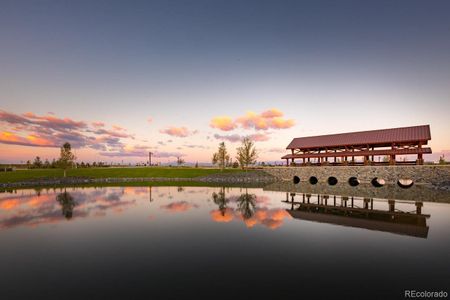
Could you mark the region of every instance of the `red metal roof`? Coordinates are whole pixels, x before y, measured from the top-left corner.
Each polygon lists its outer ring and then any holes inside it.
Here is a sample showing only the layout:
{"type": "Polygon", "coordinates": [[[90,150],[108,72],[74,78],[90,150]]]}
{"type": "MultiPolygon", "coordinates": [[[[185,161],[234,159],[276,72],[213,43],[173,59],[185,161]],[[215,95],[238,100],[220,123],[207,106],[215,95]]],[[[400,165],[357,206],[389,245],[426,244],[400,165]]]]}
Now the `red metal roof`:
{"type": "Polygon", "coordinates": [[[336,134],[295,138],[291,142],[286,149],[297,149],[334,147],[356,145],[389,145],[393,143],[412,142],[421,141],[426,143],[431,137],[429,125],[423,125],[419,126],[396,128],[355,132],[336,134]]]}
{"type": "Polygon", "coordinates": [[[337,152],[319,153],[295,154],[288,154],[283,156],[282,159],[301,158],[307,158],[330,157],[342,157],[346,156],[350,157],[354,156],[379,155],[401,155],[420,154],[418,153],[424,154],[428,154],[432,153],[431,148],[426,147],[424,148],[399,149],[391,150],[393,149],[376,150],[372,150],[354,151],[356,152],[348,151],[337,152]]]}

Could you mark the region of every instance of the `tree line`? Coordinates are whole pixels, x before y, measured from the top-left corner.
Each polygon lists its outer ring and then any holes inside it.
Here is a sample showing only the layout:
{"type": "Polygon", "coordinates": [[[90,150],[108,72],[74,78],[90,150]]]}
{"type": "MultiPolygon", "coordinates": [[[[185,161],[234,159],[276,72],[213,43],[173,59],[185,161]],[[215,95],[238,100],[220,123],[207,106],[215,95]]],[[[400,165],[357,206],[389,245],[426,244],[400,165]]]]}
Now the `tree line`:
{"type": "Polygon", "coordinates": [[[246,137],[242,141],[241,146],[236,149],[236,161],[233,162],[230,155],[229,155],[226,147],[225,142],[221,142],[216,153],[214,153],[212,159],[212,163],[222,169],[222,170],[228,167],[238,168],[240,166],[241,168],[246,170],[250,166],[256,164],[258,156],[258,153],[253,142],[250,138],[246,137]]]}
{"type": "Polygon", "coordinates": [[[50,163],[47,158],[43,163],[39,156],[36,156],[32,164],[28,159],[27,164],[27,168],[58,168],[64,170],[64,177],[66,177],[66,173],[67,169],[73,167],[75,163],[76,158],[72,151],[70,143],[66,142],[60,149],[60,156],[58,160],[54,159],[50,163]]]}

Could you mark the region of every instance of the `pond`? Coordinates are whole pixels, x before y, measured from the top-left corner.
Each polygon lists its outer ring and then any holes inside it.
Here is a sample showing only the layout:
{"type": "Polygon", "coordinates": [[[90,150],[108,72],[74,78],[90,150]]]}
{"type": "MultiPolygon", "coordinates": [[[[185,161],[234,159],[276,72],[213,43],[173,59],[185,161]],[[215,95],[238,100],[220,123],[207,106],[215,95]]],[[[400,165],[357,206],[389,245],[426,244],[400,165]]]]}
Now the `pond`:
{"type": "Polygon", "coordinates": [[[403,298],[405,290],[450,292],[450,203],[442,203],[337,195],[307,192],[271,191],[263,188],[164,186],[130,186],[126,187],[72,187],[40,190],[28,189],[4,191],[0,195],[0,283],[2,299],[138,299],[222,298],[249,299],[257,298],[280,299],[286,297],[316,299],[344,297],[360,299],[373,298],[403,298]]]}

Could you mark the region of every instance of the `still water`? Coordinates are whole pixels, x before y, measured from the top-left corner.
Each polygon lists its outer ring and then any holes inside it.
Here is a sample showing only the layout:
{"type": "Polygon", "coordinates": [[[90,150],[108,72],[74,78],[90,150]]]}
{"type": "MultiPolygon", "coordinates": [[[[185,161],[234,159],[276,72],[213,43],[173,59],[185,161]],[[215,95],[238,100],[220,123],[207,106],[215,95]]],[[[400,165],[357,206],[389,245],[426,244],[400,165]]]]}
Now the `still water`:
{"type": "Polygon", "coordinates": [[[0,299],[196,299],[274,299],[293,298],[297,299],[354,298],[402,299],[405,290],[450,291],[450,204],[360,197],[268,191],[261,188],[193,187],[144,187],[61,188],[37,191],[30,188],[0,193],[0,299]]]}

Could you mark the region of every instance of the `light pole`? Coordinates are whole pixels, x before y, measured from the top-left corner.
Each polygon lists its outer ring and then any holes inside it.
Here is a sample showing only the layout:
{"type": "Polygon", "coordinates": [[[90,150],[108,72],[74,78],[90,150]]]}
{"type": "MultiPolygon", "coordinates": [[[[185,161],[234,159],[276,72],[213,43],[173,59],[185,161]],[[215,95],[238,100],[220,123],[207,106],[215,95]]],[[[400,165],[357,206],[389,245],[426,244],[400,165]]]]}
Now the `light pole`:
{"type": "Polygon", "coordinates": [[[151,165],[151,157],[153,153],[151,152],[149,152],[149,168],[151,165]]]}

